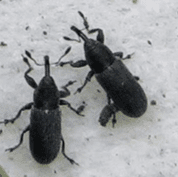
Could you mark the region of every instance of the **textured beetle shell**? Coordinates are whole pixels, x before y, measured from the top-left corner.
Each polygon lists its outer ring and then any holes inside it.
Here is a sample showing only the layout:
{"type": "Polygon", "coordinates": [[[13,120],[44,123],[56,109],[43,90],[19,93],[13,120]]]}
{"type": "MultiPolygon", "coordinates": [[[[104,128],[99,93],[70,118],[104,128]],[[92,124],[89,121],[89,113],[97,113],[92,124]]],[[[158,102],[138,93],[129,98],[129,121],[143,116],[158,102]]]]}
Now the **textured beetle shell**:
{"type": "Polygon", "coordinates": [[[95,74],[97,80],[114,102],[118,109],[120,110],[126,115],[130,117],[139,117],[144,114],[147,108],[147,99],[145,94],[143,90],[139,84],[126,67],[120,60],[115,60],[112,65],[111,65],[106,69],[102,72],[98,74],[95,74]]]}
{"type": "Polygon", "coordinates": [[[32,155],[36,161],[42,164],[48,164],[55,159],[55,158],[58,154],[60,148],[61,134],[61,113],[58,108],[53,110],[44,111],[33,107],[31,112],[30,127],[30,136],[29,140],[30,144],[30,148],[32,155]]]}

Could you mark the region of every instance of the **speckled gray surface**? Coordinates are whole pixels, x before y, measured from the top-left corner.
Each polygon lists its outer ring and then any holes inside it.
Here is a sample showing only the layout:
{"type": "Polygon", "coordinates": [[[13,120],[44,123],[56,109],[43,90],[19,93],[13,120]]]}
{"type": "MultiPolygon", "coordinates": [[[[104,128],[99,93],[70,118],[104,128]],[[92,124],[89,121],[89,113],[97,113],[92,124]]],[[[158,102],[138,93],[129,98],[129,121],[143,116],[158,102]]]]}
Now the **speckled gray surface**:
{"type": "MultiPolygon", "coordinates": [[[[146,113],[138,119],[132,119],[125,116],[121,113],[117,113],[117,123],[114,130],[110,121],[106,127],[101,127],[98,122],[100,112],[107,102],[106,95],[94,78],[86,87],[81,94],[72,95],[65,100],[70,101],[75,108],[84,101],[88,104],[84,111],[85,117],[78,116],[66,108],[62,106],[62,129],[64,138],[66,142],[66,154],[78,162],[80,166],[72,165],[60,154],[50,165],[41,165],[35,162],[30,153],[27,133],[24,138],[24,142],[18,149],[11,153],[3,151],[17,144],[22,130],[29,124],[29,111],[25,111],[19,120],[14,123],[5,126],[1,123],[0,128],[4,131],[0,135],[0,164],[10,177],[46,177],[50,176],[69,177],[164,177],[176,177],[178,173],[178,120],[177,116],[178,104],[178,64],[177,60],[178,50],[178,0],[140,0],[135,4],[130,0],[99,0],[77,1],[69,0],[63,1],[11,0],[1,0],[0,5],[0,42],[4,42],[8,46],[0,46],[0,53],[0,121],[14,117],[21,107],[32,100],[33,89],[29,87],[23,76],[27,68],[21,57],[25,49],[32,51],[34,57],[41,63],[44,55],[49,55],[52,62],[56,61],[68,46],[72,46],[72,52],[62,60],[76,60],[84,58],[83,47],[81,43],[70,42],[63,40],[63,36],[77,37],[70,29],[71,24],[82,29],[82,21],[77,12],[82,11],[87,17],[91,28],[101,27],[105,34],[105,43],[113,52],[123,51],[125,55],[135,52],[131,60],[123,61],[133,74],[141,77],[139,82],[146,92],[148,99],[148,108],[146,113]],[[153,106],[150,105],[150,100],[156,100],[157,104],[153,106]],[[42,34],[46,31],[47,35],[42,34]]],[[[89,70],[88,67],[76,69],[67,66],[62,68],[51,67],[51,72],[59,88],[71,80],[78,80],[70,88],[72,94],[82,84],[89,70]]],[[[33,64],[34,70],[30,73],[38,83],[44,73],[44,69],[33,64]]],[[[95,38],[94,33],[90,36],[95,38]]]]}

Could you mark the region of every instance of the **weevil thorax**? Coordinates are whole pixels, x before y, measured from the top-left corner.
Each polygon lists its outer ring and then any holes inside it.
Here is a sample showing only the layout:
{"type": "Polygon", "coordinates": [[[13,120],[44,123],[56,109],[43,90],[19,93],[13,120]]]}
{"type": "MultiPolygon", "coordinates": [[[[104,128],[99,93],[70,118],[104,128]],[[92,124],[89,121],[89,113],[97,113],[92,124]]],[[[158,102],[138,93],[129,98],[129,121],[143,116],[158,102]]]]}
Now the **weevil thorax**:
{"type": "Polygon", "coordinates": [[[100,42],[92,39],[89,39],[85,41],[84,46],[85,56],[88,64],[92,70],[96,73],[100,73],[104,71],[108,66],[112,65],[115,59],[112,53],[109,48],[100,42]]]}
{"type": "Polygon", "coordinates": [[[38,86],[35,90],[34,95],[34,107],[35,107],[42,110],[52,110],[57,108],[58,106],[58,102],[59,98],[58,89],[55,83],[53,78],[50,75],[50,70],[49,57],[47,56],[44,57],[45,61],[45,75],[41,80],[38,86]]]}

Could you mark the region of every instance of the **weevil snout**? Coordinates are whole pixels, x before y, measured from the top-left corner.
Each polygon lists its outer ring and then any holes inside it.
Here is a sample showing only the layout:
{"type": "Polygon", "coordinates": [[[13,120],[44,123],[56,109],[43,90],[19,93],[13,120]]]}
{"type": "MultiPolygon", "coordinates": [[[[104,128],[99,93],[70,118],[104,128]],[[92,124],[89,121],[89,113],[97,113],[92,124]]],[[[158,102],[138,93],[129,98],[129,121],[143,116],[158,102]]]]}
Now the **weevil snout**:
{"type": "Polygon", "coordinates": [[[50,76],[50,67],[49,60],[49,56],[45,55],[47,56],[44,56],[45,70],[45,76],[50,76]]]}
{"type": "Polygon", "coordinates": [[[73,31],[80,37],[85,41],[89,40],[88,39],[86,35],[80,30],[76,27],[74,26],[72,26],[71,29],[73,31]]]}

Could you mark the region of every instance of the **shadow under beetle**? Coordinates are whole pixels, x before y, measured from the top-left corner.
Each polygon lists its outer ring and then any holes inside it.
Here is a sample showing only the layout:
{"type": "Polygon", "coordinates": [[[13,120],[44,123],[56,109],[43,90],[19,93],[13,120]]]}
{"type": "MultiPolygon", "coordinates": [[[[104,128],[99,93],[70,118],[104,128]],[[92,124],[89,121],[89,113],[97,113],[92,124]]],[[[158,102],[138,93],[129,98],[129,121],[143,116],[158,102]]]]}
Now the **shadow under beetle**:
{"type": "Polygon", "coordinates": [[[84,42],[84,48],[85,56],[86,60],[80,60],[76,62],[71,61],[65,62],[60,62],[60,67],[66,64],[70,64],[73,67],[82,67],[88,65],[91,69],[91,70],[86,77],[84,84],[79,88],[75,91],[80,93],[85,86],[91,79],[95,74],[96,79],[106,92],[108,99],[108,105],[105,106],[101,112],[100,115],[99,121],[102,126],[106,126],[107,123],[113,114],[112,124],[113,122],[113,128],[116,121],[115,114],[118,110],[130,117],[136,118],[142,116],[145,112],[147,108],[147,99],[145,94],[143,90],[136,80],[140,80],[138,77],[134,77],[126,67],[121,60],[131,58],[131,55],[127,55],[124,59],[122,52],[117,52],[113,53],[104,43],[104,35],[102,29],[98,28],[93,29],[89,30],[89,25],[86,18],[80,10],[78,14],[82,17],[85,28],[89,34],[96,32],[98,33],[97,40],[90,39],[80,30],[77,27],[73,26],[70,28],[79,36],[79,40],[69,38],[65,36],[64,39],[70,41],[75,41],[80,42],[80,38],[82,38],[84,42]]]}
{"type": "MultiPolygon", "coordinates": [[[[5,119],[4,122],[0,122],[6,124],[10,122],[13,123],[20,117],[22,111],[31,109],[30,123],[22,133],[19,144],[14,147],[5,150],[11,152],[17,148],[21,145],[23,141],[23,137],[26,132],[29,131],[29,140],[30,148],[32,155],[36,161],[42,164],[48,164],[54,160],[58,154],[60,147],[60,143],[62,140],[62,152],[65,157],[69,160],[71,164],[76,163],[74,164],[78,165],[74,160],[68,157],[65,153],[65,143],[61,131],[61,112],[59,109],[59,105],[67,105],[71,110],[80,115],[80,111],[74,109],[69,102],[61,99],[70,95],[70,91],[66,88],[71,85],[76,81],[69,81],[66,85],[62,87],[64,90],[59,91],[56,85],[54,79],[50,75],[50,70],[49,57],[47,56],[44,57],[45,64],[39,64],[32,58],[30,53],[26,50],[26,55],[31,59],[38,65],[45,65],[45,75],[40,82],[38,86],[34,79],[27,74],[33,70],[33,69],[28,61],[27,57],[23,57],[24,62],[29,66],[29,69],[25,72],[24,76],[27,82],[31,87],[35,89],[34,93],[33,102],[27,104],[21,108],[15,118],[9,120],[5,119]]],[[[68,48],[65,53],[60,59],[67,54],[71,50],[68,48]]],[[[55,64],[59,62],[53,63],[55,64]]]]}

